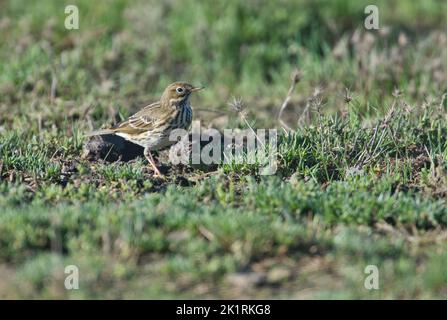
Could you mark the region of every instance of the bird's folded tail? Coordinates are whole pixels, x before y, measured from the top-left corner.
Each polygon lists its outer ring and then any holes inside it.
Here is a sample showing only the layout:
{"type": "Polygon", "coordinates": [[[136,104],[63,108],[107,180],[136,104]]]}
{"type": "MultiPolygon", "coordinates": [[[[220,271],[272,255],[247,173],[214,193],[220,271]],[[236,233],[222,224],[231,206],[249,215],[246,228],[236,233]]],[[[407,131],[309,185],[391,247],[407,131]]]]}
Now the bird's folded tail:
{"type": "Polygon", "coordinates": [[[85,134],[85,137],[97,136],[100,135],[113,134],[116,132],[112,129],[99,129],[101,130],[96,130],[85,134]]]}

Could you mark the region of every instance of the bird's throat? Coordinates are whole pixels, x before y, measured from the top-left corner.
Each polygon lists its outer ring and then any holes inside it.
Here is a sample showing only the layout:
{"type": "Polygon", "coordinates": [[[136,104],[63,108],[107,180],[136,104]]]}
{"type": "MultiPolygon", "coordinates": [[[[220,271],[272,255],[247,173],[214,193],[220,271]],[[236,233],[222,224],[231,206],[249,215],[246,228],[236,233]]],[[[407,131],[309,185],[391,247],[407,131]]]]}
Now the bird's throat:
{"type": "Polygon", "coordinates": [[[173,98],[169,100],[169,105],[173,108],[177,109],[181,109],[189,104],[189,97],[183,97],[181,98],[173,98]]]}

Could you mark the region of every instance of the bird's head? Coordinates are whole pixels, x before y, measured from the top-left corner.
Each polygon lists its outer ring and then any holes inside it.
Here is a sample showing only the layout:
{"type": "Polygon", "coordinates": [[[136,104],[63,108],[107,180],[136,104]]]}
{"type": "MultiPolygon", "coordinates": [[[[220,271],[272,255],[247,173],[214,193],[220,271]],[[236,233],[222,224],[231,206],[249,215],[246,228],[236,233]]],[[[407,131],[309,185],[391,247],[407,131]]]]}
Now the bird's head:
{"type": "Polygon", "coordinates": [[[185,82],[174,82],[167,87],[164,92],[161,99],[163,103],[167,104],[171,106],[177,106],[181,105],[188,100],[191,94],[192,93],[203,89],[205,87],[200,87],[194,86],[185,82]]]}

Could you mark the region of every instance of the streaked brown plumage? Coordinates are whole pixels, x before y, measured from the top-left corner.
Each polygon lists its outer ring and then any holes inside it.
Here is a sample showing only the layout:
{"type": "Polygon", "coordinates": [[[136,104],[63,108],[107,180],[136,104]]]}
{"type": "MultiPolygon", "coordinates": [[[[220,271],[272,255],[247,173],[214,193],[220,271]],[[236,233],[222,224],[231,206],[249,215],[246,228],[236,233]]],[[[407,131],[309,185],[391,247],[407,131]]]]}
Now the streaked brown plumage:
{"type": "Polygon", "coordinates": [[[156,166],[152,156],[151,151],[161,150],[171,145],[176,142],[169,140],[170,133],[175,129],[188,129],[192,121],[192,110],[189,102],[190,94],[203,88],[196,87],[184,82],[176,82],[169,85],[164,91],[160,101],[150,104],[131,116],[126,120],[109,129],[100,130],[92,132],[88,136],[111,134],[115,134],[129,141],[144,147],[144,155],[152,166],[156,174],[161,176],[161,174],[156,166]]]}

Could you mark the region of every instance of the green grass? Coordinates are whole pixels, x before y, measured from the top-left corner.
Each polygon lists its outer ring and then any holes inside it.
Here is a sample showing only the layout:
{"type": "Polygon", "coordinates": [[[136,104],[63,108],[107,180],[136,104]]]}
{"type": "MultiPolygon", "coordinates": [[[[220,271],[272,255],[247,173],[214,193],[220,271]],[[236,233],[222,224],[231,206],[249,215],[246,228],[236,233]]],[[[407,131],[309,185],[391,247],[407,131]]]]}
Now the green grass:
{"type": "Polygon", "coordinates": [[[76,1],[81,15],[79,31],[64,30],[64,4],[54,1],[0,3],[0,242],[0,298],[442,298],[447,294],[447,280],[444,270],[447,254],[445,242],[447,222],[447,127],[446,108],[447,58],[443,2],[378,1],[381,27],[389,26],[389,32],[366,32],[362,29],[366,1],[232,1],[216,3],[191,0],[167,2],[121,1],[100,2],[76,1]],[[255,128],[280,127],[275,115],[288,90],[290,73],[297,66],[303,74],[283,118],[295,132],[280,132],[277,151],[278,170],[274,176],[259,176],[259,164],[229,162],[207,172],[186,166],[170,167],[166,181],[154,178],[144,159],[122,162],[89,161],[84,155],[85,132],[120,120],[158,97],[165,84],[181,78],[208,88],[194,99],[195,116],[206,127],[247,129],[247,123],[227,106],[233,96],[241,96],[245,103],[248,123],[255,128]],[[64,289],[64,266],[76,264],[80,271],[80,290],[64,289]],[[363,287],[366,265],[377,265],[380,272],[380,289],[369,291],[363,287]]]}

